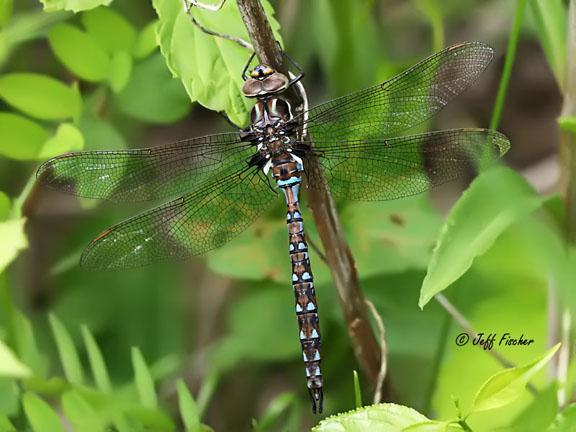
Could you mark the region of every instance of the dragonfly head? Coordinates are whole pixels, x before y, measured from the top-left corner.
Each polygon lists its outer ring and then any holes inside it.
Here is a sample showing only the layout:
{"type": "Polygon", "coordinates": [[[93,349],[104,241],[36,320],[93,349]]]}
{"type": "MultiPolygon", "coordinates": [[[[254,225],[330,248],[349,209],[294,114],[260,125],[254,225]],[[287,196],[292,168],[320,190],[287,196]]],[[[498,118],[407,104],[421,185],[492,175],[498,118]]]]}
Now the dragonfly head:
{"type": "Polygon", "coordinates": [[[242,89],[244,96],[249,97],[262,97],[281,92],[287,89],[290,83],[289,79],[285,75],[266,65],[258,65],[250,72],[250,76],[245,82],[242,89]]]}
{"type": "Polygon", "coordinates": [[[258,65],[250,72],[250,76],[255,79],[263,80],[266,77],[272,75],[275,71],[274,69],[266,65],[258,65]]]}

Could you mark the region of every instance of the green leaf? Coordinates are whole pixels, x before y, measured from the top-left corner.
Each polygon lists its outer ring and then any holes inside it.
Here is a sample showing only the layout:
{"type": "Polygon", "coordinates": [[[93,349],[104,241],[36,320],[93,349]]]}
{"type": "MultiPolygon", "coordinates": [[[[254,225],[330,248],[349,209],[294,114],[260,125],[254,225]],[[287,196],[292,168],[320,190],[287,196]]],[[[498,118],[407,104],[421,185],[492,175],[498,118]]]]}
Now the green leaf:
{"type": "Polygon", "coordinates": [[[344,208],[341,213],[345,232],[356,261],[359,273],[364,278],[383,273],[397,273],[412,269],[424,269],[428,265],[432,248],[441,224],[440,218],[427,197],[423,196],[418,196],[395,201],[366,203],[355,203],[344,208]],[[373,252],[378,249],[378,253],[373,252]]]}
{"type": "Polygon", "coordinates": [[[25,364],[21,362],[4,342],[0,339],[0,378],[26,378],[31,375],[31,371],[25,364]]]}
{"type": "Polygon", "coordinates": [[[523,366],[507,369],[499,372],[490,377],[481,387],[478,391],[474,399],[472,412],[476,412],[498,408],[509,404],[517,399],[522,393],[528,381],[544,366],[548,363],[559,348],[561,344],[557,344],[541,356],[532,362],[523,366]]]}
{"type": "Polygon", "coordinates": [[[57,413],[43,400],[33,393],[27,392],[24,395],[22,400],[24,411],[34,432],[65,432],[65,431],[57,413]]]}
{"type": "Polygon", "coordinates": [[[32,325],[26,316],[18,310],[14,308],[12,315],[12,325],[14,329],[15,350],[18,356],[34,373],[35,377],[45,377],[47,370],[47,360],[40,351],[37,345],[32,325]]]}
{"type": "Polygon", "coordinates": [[[15,114],[7,113],[0,113],[0,155],[13,159],[20,160],[36,160],[44,143],[49,137],[48,133],[38,124],[24,117],[15,114]]]}
{"type": "Polygon", "coordinates": [[[509,432],[538,432],[545,431],[551,424],[554,420],[558,411],[558,405],[557,392],[559,387],[554,383],[538,393],[534,396],[534,400],[516,417],[509,428],[509,432]]]}
{"type": "Polygon", "coordinates": [[[475,180],[455,205],[448,216],[437,241],[420,293],[419,305],[422,309],[433,296],[445,289],[468,270],[476,257],[486,252],[501,233],[519,218],[528,214],[539,206],[542,200],[526,182],[523,178],[508,168],[497,168],[486,172],[475,180]]]}
{"type": "Polygon", "coordinates": [[[328,78],[332,93],[339,95],[375,84],[375,74],[378,63],[378,53],[381,47],[373,12],[373,7],[369,1],[341,0],[337,1],[327,0],[318,0],[310,3],[310,12],[313,16],[311,28],[315,37],[310,43],[315,42],[317,54],[325,74],[328,78]],[[353,70],[353,75],[346,72],[353,70]]]}
{"type": "Polygon", "coordinates": [[[112,9],[104,7],[99,7],[82,14],[82,22],[88,33],[104,47],[110,52],[123,51],[131,52],[136,41],[136,29],[124,17],[112,9]]]}
{"type": "Polygon", "coordinates": [[[197,404],[199,412],[199,417],[201,418],[203,413],[205,412],[216,389],[222,376],[220,371],[215,368],[211,368],[210,372],[206,375],[202,381],[197,397],[197,404]]]}
{"type": "Polygon", "coordinates": [[[363,432],[367,431],[374,432],[400,432],[409,426],[414,424],[421,423],[428,420],[425,416],[410,408],[403,406],[390,403],[373,405],[333,416],[321,421],[317,426],[312,429],[313,432],[363,432]]]}
{"type": "Polygon", "coordinates": [[[73,427],[73,430],[89,432],[100,432],[105,430],[106,426],[105,422],[95,410],[76,389],[62,394],[62,407],[67,419],[73,427]]]}
{"type": "MultiPolygon", "coordinates": [[[[0,413],[5,414],[10,417],[19,415],[21,411],[21,385],[18,379],[0,379],[0,413]]],[[[2,427],[1,414],[0,415],[0,432],[3,431],[2,427]]]]}
{"type": "Polygon", "coordinates": [[[402,430],[402,432],[458,432],[465,431],[465,429],[457,423],[453,421],[426,421],[428,422],[419,423],[408,427],[402,430]]]}
{"type": "Polygon", "coordinates": [[[45,142],[38,156],[39,159],[47,159],[67,152],[81,150],[84,148],[84,138],[81,132],[74,125],[67,123],[61,123],[59,126],[55,134],[45,142]]]}
{"type": "Polygon", "coordinates": [[[109,80],[113,91],[117,93],[124,89],[129,82],[132,69],[132,57],[127,52],[119,51],[112,55],[110,67],[110,73],[109,80]]]}
{"type": "Polygon", "coordinates": [[[3,247],[0,247],[0,274],[15,259],[20,252],[28,247],[27,239],[24,230],[25,218],[8,220],[0,223],[0,243],[3,247]]]}
{"type": "Polygon", "coordinates": [[[546,431],[549,432],[573,432],[576,428],[576,404],[572,404],[567,407],[561,412],[557,416],[554,422],[546,431]]]}
{"type": "Polygon", "coordinates": [[[10,199],[4,192],[0,191],[0,222],[5,220],[8,216],[10,212],[11,203],[10,199]]]}
{"type": "Polygon", "coordinates": [[[199,432],[202,430],[198,408],[193,398],[184,382],[182,380],[178,380],[177,385],[179,410],[185,427],[187,432],[199,432]]]}
{"type": "Polygon", "coordinates": [[[0,414],[0,432],[18,432],[6,416],[2,414],[0,414]]]}
{"type": "Polygon", "coordinates": [[[135,57],[139,59],[143,59],[152,53],[158,46],[156,36],[158,21],[154,20],[145,26],[143,30],[139,33],[133,52],[135,57]]]}
{"type": "Polygon", "coordinates": [[[300,422],[300,416],[296,408],[298,407],[298,398],[292,393],[281,393],[270,402],[266,410],[257,423],[253,428],[252,432],[263,432],[275,430],[278,430],[278,425],[282,425],[282,430],[288,431],[297,430],[300,422]],[[287,418],[286,413],[291,410],[293,415],[287,418]]]}
{"type": "Polygon", "coordinates": [[[50,314],[49,319],[50,325],[55,339],[63,369],[67,380],[71,383],[76,384],[83,384],[83,376],[82,367],[79,358],[78,353],[70,335],[64,326],[54,314],[50,314]]]}
{"type": "Polygon", "coordinates": [[[85,148],[91,150],[100,150],[123,149],[127,148],[127,144],[122,135],[116,130],[112,124],[97,117],[86,115],[80,119],[79,127],[85,139],[85,148]]]}
{"type": "Polygon", "coordinates": [[[141,404],[148,408],[157,408],[157,399],[153,380],[147,365],[139,349],[133,346],[132,351],[132,361],[136,384],[141,404]]]}
{"type": "Polygon", "coordinates": [[[290,332],[277,332],[278,328],[291,328],[294,322],[293,311],[285,307],[293,300],[293,294],[284,288],[286,287],[268,283],[253,290],[242,298],[235,302],[230,313],[229,327],[233,331],[218,343],[211,354],[211,366],[217,369],[226,370],[234,366],[241,361],[267,361],[293,358],[299,353],[299,346],[294,343],[294,334],[290,332]],[[254,350],[246,340],[266,340],[266,349],[254,350]],[[254,326],[252,322],[260,322],[264,323],[273,321],[275,325],[254,326]],[[247,316],[252,318],[246,321],[247,316]]]}
{"type": "Polygon", "coordinates": [[[572,134],[576,134],[576,117],[574,116],[562,116],[558,118],[558,122],[560,129],[564,131],[572,134]]]}
{"type": "Polygon", "coordinates": [[[567,12],[562,0],[529,0],[530,10],[536,26],[537,34],[544,51],[549,64],[556,78],[558,85],[562,88],[564,84],[566,54],[567,12]]]}
{"type": "Polygon", "coordinates": [[[48,35],[48,39],[51,49],[59,60],[72,72],[79,77],[87,81],[96,82],[105,80],[108,76],[110,69],[110,58],[105,50],[92,35],[85,33],[73,26],[65,23],[60,23],[53,27],[48,35]]]}
{"type": "Polygon", "coordinates": [[[46,12],[50,12],[63,10],[67,11],[78,12],[95,8],[101,5],[109,5],[113,0],[40,0],[43,5],[46,12]]]}
{"type": "Polygon", "coordinates": [[[4,26],[10,19],[12,17],[13,7],[13,0],[0,0],[0,27],[4,26]]]}
{"type": "MultiPolygon", "coordinates": [[[[153,5],[160,20],[157,30],[158,43],[168,66],[174,75],[180,78],[191,99],[214,111],[224,111],[233,123],[244,126],[248,121],[248,114],[253,102],[242,96],[241,89],[243,82],[241,75],[243,67],[249,56],[246,50],[233,42],[208,35],[193,25],[183,9],[181,3],[170,0],[153,0],[153,5]]],[[[228,1],[218,13],[194,9],[193,14],[201,24],[212,30],[226,33],[248,40],[247,33],[239,13],[236,2],[228,1]]],[[[278,22],[272,17],[272,10],[268,1],[264,0],[262,4],[267,14],[276,39],[281,41],[278,22]]]]}
{"type": "Polygon", "coordinates": [[[270,279],[277,282],[282,282],[290,277],[289,267],[285,266],[286,260],[285,251],[275,246],[286,241],[287,236],[286,227],[277,220],[260,220],[225,246],[214,251],[208,255],[208,266],[213,271],[232,278],[248,280],[257,280],[270,279]]]}
{"type": "Polygon", "coordinates": [[[173,79],[168,71],[161,55],[158,53],[142,61],[135,66],[130,81],[116,99],[116,103],[120,111],[138,120],[155,123],[172,123],[185,117],[191,109],[190,101],[178,80],[173,79]]]}
{"type": "Polygon", "coordinates": [[[136,406],[134,407],[130,407],[125,410],[127,419],[130,421],[132,427],[129,431],[173,431],[175,428],[172,420],[168,415],[157,409],[145,408],[141,406],[136,406]]]}
{"type": "Polygon", "coordinates": [[[92,334],[87,326],[83,325],[81,328],[82,335],[87,352],[94,380],[98,389],[104,392],[110,392],[112,388],[105,362],[101,352],[92,334]]]}
{"type": "Polygon", "coordinates": [[[69,87],[56,79],[43,75],[31,73],[12,73],[0,77],[0,95],[7,103],[29,115],[42,119],[54,120],[77,117],[81,110],[81,100],[75,87],[69,87]]]}

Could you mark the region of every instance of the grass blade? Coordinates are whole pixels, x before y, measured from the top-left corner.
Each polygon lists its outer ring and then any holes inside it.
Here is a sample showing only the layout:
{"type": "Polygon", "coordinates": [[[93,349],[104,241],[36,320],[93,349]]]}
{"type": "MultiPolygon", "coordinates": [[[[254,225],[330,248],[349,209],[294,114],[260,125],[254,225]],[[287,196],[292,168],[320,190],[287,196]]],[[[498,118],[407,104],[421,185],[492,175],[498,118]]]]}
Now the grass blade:
{"type": "Polygon", "coordinates": [[[132,351],[132,362],[134,370],[135,381],[141,403],[146,407],[151,408],[157,408],[157,398],[152,377],[148,367],[139,349],[133,346],[132,351]]]}
{"type": "Polygon", "coordinates": [[[200,432],[201,430],[200,414],[197,405],[184,382],[182,380],[178,380],[177,385],[179,410],[187,432],[200,432]]]}
{"type": "Polygon", "coordinates": [[[561,89],[564,87],[566,63],[566,34],[567,12],[562,0],[530,0],[530,11],[536,27],[537,34],[549,64],[561,89]]]}
{"type": "Polygon", "coordinates": [[[111,392],[112,388],[107,368],[101,352],[92,334],[87,326],[83,325],[81,328],[84,343],[86,347],[92,373],[97,388],[104,392],[111,392]]]}
{"type": "Polygon", "coordinates": [[[54,314],[50,314],[49,319],[50,325],[55,339],[65,376],[70,383],[77,384],[83,384],[83,375],[82,368],[76,348],[69,333],[59,319],[54,314]]]}
{"type": "Polygon", "coordinates": [[[355,402],[355,406],[356,408],[360,408],[363,406],[362,401],[361,391],[360,387],[359,378],[358,374],[356,370],[354,370],[353,373],[354,390],[355,402]]]}
{"type": "Polygon", "coordinates": [[[22,401],[25,414],[29,421],[32,428],[35,432],[65,432],[65,431],[57,413],[43,400],[33,393],[25,393],[22,401]]]}
{"type": "Polygon", "coordinates": [[[500,123],[502,113],[514,61],[525,10],[527,2],[527,0],[518,0],[517,2],[512,29],[509,37],[505,62],[502,74],[490,124],[490,129],[496,130],[500,123]]]}

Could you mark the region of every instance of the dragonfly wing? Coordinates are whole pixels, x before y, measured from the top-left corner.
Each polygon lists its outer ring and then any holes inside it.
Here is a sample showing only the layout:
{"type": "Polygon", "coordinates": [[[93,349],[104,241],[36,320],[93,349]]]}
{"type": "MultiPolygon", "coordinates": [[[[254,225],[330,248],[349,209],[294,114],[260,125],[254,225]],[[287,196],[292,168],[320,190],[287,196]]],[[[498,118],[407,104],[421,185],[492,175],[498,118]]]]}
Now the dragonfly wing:
{"type": "MultiPolygon", "coordinates": [[[[323,150],[318,158],[331,191],[336,197],[363,201],[390,200],[418,194],[438,185],[454,180],[477,170],[479,162],[486,156],[499,157],[506,153],[510,146],[509,140],[502,134],[493,130],[479,129],[454,129],[383,140],[363,140],[339,142],[323,150]]],[[[315,187],[322,181],[318,178],[309,178],[309,187],[315,187]]]]}
{"type": "Polygon", "coordinates": [[[38,180],[42,185],[78,196],[116,201],[140,201],[175,197],[190,191],[204,179],[211,175],[226,171],[229,167],[248,159],[254,152],[249,143],[241,141],[241,134],[236,132],[199,137],[151,148],[116,151],[90,151],[65,154],[49,160],[40,167],[37,174],[38,180]]]}
{"type": "Polygon", "coordinates": [[[169,258],[183,258],[204,253],[222,245],[243,231],[267,209],[276,195],[270,188],[262,173],[252,170],[243,169],[222,179],[207,181],[196,191],[125,221],[105,231],[93,241],[84,251],[81,261],[82,265],[94,269],[109,269],[138,267],[169,258]]]}
{"type": "Polygon", "coordinates": [[[383,83],[319,105],[308,111],[307,125],[309,134],[317,147],[325,146],[342,139],[365,139],[386,138],[396,136],[401,132],[423,122],[445,106],[455,97],[471,85],[489,64],[493,56],[493,51],[490,47],[478,42],[472,42],[449,47],[431,56],[400,74],[383,83]]]}

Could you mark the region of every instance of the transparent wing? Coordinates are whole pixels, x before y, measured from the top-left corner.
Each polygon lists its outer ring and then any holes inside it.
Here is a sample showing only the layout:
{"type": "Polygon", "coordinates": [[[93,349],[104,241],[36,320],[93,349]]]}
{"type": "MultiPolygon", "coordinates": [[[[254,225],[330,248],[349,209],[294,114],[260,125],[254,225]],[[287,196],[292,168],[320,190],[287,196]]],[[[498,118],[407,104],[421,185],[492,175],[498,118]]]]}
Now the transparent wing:
{"type": "Polygon", "coordinates": [[[222,179],[207,181],[194,192],[127,220],[108,229],[91,242],[82,255],[81,264],[86,267],[94,269],[111,269],[137,267],[168,258],[182,258],[203,253],[221,246],[243,231],[267,209],[276,195],[259,172],[252,169],[242,169],[222,179]]]}
{"type": "MultiPolygon", "coordinates": [[[[335,197],[364,201],[396,199],[421,193],[433,187],[461,177],[477,169],[482,158],[499,157],[506,153],[510,146],[509,140],[499,132],[483,129],[454,129],[383,140],[366,140],[344,141],[335,144],[320,152],[318,158],[331,191],[335,197]]],[[[314,177],[314,173],[307,171],[310,176],[308,184],[312,189],[322,181],[314,177]]]]}
{"type": "Polygon", "coordinates": [[[308,131],[316,146],[322,149],[342,139],[376,139],[392,137],[428,119],[474,82],[490,62],[493,56],[493,49],[481,43],[474,42],[452,46],[431,56],[402,73],[383,83],[319,105],[308,111],[308,131]]]}
{"type": "Polygon", "coordinates": [[[172,198],[188,192],[210,175],[222,173],[234,166],[248,160],[254,152],[249,143],[242,142],[240,132],[199,137],[151,148],[117,151],[90,151],[65,154],[49,160],[40,167],[37,174],[38,181],[45,186],[78,196],[116,201],[139,201],[163,198],[172,198]]]}

